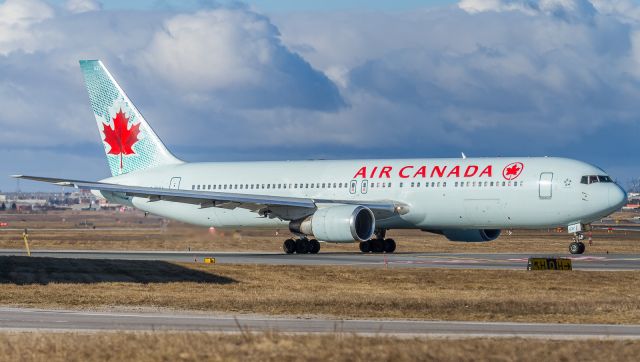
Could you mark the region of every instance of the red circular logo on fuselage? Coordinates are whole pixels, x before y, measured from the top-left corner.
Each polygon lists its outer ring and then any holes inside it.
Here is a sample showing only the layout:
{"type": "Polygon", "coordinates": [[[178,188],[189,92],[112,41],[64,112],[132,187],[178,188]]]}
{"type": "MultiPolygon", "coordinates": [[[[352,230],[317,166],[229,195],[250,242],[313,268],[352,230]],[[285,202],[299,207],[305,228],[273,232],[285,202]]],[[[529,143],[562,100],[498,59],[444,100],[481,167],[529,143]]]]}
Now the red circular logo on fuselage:
{"type": "Polygon", "coordinates": [[[517,178],[522,172],[524,168],[524,167],[523,163],[519,162],[514,162],[510,164],[509,164],[503,169],[502,173],[503,177],[507,180],[513,180],[517,178]]]}

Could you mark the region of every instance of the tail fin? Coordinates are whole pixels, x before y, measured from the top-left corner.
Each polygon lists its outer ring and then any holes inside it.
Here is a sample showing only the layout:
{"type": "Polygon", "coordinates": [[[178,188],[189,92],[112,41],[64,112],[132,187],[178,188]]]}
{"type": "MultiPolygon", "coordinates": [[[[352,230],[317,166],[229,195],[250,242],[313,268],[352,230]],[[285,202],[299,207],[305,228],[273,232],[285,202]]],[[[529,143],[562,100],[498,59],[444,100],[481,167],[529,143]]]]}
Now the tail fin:
{"type": "Polygon", "coordinates": [[[100,60],[80,60],[80,66],[83,73],[91,104],[96,120],[112,175],[115,176],[138,170],[164,165],[183,163],[170,153],[100,60]]]}

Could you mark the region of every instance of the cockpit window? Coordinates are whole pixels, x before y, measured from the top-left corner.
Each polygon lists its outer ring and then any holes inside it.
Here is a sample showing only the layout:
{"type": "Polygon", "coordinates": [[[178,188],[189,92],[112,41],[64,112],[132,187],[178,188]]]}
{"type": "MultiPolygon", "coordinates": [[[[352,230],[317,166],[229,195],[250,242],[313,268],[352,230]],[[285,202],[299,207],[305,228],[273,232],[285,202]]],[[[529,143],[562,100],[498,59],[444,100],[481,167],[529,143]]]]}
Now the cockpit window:
{"type": "Polygon", "coordinates": [[[581,178],[581,182],[582,184],[586,184],[599,183],[597,182],[604,183],[612,183],[613,181],[609,176],[603,175],[588,175],[586,176],[582,176],[581,178]]]}

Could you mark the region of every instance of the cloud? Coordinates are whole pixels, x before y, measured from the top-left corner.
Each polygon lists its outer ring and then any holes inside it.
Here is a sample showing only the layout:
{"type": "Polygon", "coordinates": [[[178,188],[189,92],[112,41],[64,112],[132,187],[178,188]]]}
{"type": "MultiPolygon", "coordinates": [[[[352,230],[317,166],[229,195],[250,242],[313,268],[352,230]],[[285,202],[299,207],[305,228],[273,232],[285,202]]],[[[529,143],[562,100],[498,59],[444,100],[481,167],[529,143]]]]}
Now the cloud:
{"type": "Polygon", "coordinates": [[[81,13],[102,10],[102,4],[95,0],[68,0],[65,5],[66,9],[70,12],[75,14],[76,13],[81,13]]]}
{"type": "Polygon", "coordinates": [[[54,9],[42,1],[36,0],[7,0],[0,4],[0,55],[5,55],[13,51],[20,50],[27,52],[32,52],[41,45],[45,35],[41,33],[33,33],[33,26],[53,17],[54,13],[54,9]]]}
{"type": "Polygon", "coordinates": [[[337,89],[324,74],[314,69],[301,57],[281,44],[277,28],[264,16],[241,7],[237,8],[220,8],[176,16],[165,21],[162,29],[156,32],[150,44],[137,57],[139,67],[153,73],[171,84],[186,96],[199,100],[214,95],[220,102],[234,106],[265,108],[277,106],[288,106],[315,109],[335,110],[343,104],[337,89]]]}
{"type": "Polygon", "coordinates": [[[470,13],[474,13],[490,11],[498,12],[509,11],[518,11],[526,14],[533,15],[541,14],[550,15],[565,19],[585,20],[595,15],[596,11],[593,3],[588,0],[461,0],[458,5],[462,9],[470,13]]]}
{"type": "Polygon", "coordinates": [[[494,0],[464,0],[454,6],[398,12],[373,11],[297,12],[267,16],[245,6],[211,7],[188,13],[160,10],[120,12],[102,10],[74,13],[67,8],[54,8],[41,2],[9,0],[0,6],[0,48],[0,119],[5,147],[78,151],[98,160],[102,153],[77,63],[78,58],[102,58],[162,138],[185,159],[192,160],[455,156],[462,150],[471,155],[562,155],[613,166],[621,175],[634,173],[639,146],[634,137],[640,130],[637,106],[640,96],[640,8],[629,0],[494,0]],[[42,7],[36,18],[18,16],[26,7],[42,7]]]}

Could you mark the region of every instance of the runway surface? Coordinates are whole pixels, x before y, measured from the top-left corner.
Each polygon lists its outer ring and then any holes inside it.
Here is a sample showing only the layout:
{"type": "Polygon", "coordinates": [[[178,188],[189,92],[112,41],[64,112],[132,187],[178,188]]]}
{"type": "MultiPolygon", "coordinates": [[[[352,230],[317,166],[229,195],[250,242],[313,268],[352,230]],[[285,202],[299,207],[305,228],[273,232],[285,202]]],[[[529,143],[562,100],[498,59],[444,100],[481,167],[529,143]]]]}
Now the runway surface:
{"type": "MultiPolygon", "coordinates": [[[[573,268],[577,270],[640,270],[640,254],[592,254],[586,255],[542,254],[458,253],[415,253],[369,254],[342,252],[331,252],[315,254],[289,255],[279,253],[199,252],[133,251],[43,250],[32,251],[33,256],[69,258],[142,260],[158,260],[178,262],[203,262],[204,257],[214,257],[217,263],[250,264],[325,265],[344,265],[374,267],[385,267],[385,263],[389,268],[404,267],[417,267],[463,269],[526,269],[528,257],[566,257],[572,259],[573,268]]],[[[25,255],[24,249],[8,250],[0,250],[0,256],[25,255]]]]}
{"type": "Polygon", "coordinates": [[[10,308],[0,308],[0,330],[11,331],[112,331],[116,330],[139,331],[204,331],[230,333],[237,333],[242,331],[257,332],[274,331],[288,333],[342,333],[370,335],[475,337],[527,337],[551,339],[600,338],[631,339],[640,339],[640,325],[557,324],[525,323],[502,323],[390,320],[345,320],[290,318],[278,318],[262,316],[241,316],[223,315],[138,313],[96,312],[10,308]]]}

